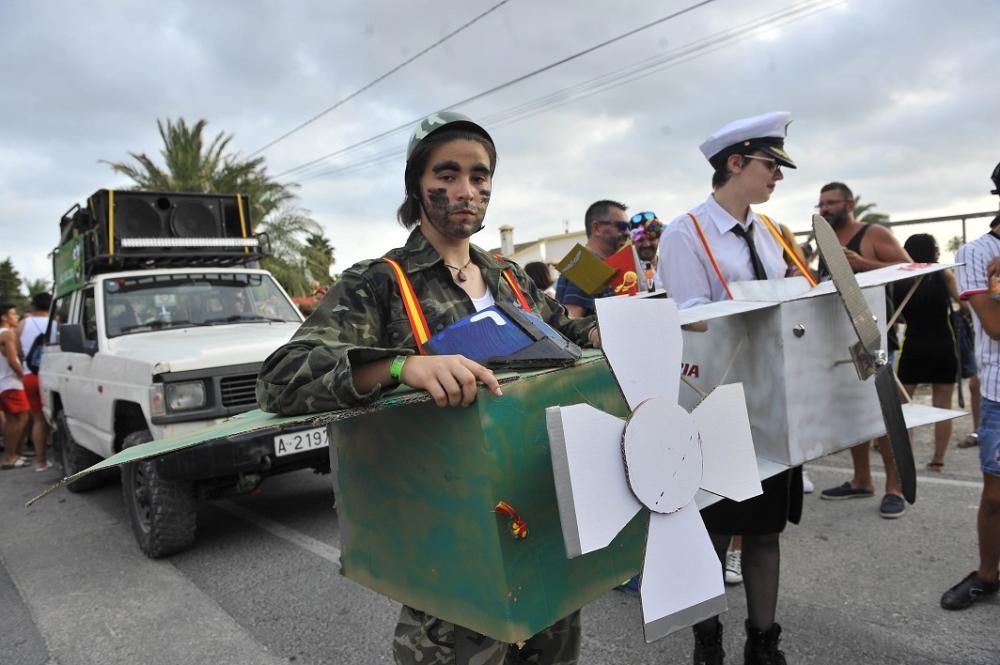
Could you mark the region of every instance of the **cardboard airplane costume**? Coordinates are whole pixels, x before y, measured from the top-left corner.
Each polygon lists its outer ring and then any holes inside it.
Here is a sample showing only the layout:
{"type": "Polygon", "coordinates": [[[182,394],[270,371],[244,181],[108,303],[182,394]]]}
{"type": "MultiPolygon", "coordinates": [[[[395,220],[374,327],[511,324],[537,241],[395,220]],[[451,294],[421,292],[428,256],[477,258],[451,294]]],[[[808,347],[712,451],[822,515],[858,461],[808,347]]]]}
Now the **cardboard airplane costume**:
{"type": "MultiPolygon", "coordinates": [[[[211,440],[267,430],[275,432],[327,426],[341,532],[342,574],[368,587],[426,612],[509,643],[523,640],[590,602],[639,570],[648,547],[663,553],[665,563],[654,571],[644,565],[643,614],[649,640],[676,629],[715,609],[722,577],[716,559],[691,543],[705,534],[696,510],[724,496],[751,496],[756,482],[790,466],[834,452],[886,431],[873,381],[860,381],[854,359],[866,357],[878,372],[878,355],[869,334],[855,354],[858,337],[846,312],[859,309],[855,293],[848,309],[831,283],[810,289],[802,278],[731,285],[737,300],[713,303],[670,314],[672,303],[665,299],[626,297],[607,299],[612,312],[601,328],[612,367],[600,351],[586,351],[573,366],[497,374],[505,391],[500,399],[483,390],[467,409],[441,409],[424,393],[401,387],[371,405],[327,413],[284,417],[253,411],[196,434],[132,447],[62,482],[123,463],[156,457],[211,440]],[[594,496],[579,494],[571,460],[559,465],[559,438],[545,409],[556,406],[566,431],[567,411],[582,403],[592,406],[611,427],[591,433],[596,456],[616,453],[617,464],[592,491],[620,497],[622,508],[598,513],[585,508],[594,496]],[[643,368],[649,343],[635,344],[637,318],[665,328],[663,354],[643,368]],[[627,480],[650,459],[677,478],[677,486],[661,487],[651,478],[627,480]],[[720,439],[733,443],[741,464],[731,464],[734,476],[717,476],[720,439]],[[602,529],[605,543],[587,540],[589,551],[573,547],[573,532],[602,529]],[[696,561],[716,569],[684,581],[675,570],[696,561]],[[677,332],[678,325],[707,320],[708,332],[677,332]],[[624,444],[637,456],[622,470],[622,435],[631,431],[624,444]],[[671,499],[664,512],[656,511],[659,491],[671,499]],[[733,427],[722,437],[710,428],[717,423],[733,427]],[[752,433],[754,455],[744,446],[747,428],[752,433]],[[670,408],[647,409],[651,397],[670,408]],[[686,463],[701,452],[702,465],[686,463]],[[649,420],[644,411],[664,411],[649,420]],[[679,363],[688,368],[681,384],[679,363]]],[[[877,320],[880,346],[885,329],[883,284],[947,266],[898,266],[857,276],[862,295],[877,320]]],[[[962,414],[908,404],[903,410],[911,427],[962,414]]],[[[564,430],[562,441],[572,447],[579,438],[564,430]]],[[[577,467],[594,474],[593,462],[577,467]]]]}

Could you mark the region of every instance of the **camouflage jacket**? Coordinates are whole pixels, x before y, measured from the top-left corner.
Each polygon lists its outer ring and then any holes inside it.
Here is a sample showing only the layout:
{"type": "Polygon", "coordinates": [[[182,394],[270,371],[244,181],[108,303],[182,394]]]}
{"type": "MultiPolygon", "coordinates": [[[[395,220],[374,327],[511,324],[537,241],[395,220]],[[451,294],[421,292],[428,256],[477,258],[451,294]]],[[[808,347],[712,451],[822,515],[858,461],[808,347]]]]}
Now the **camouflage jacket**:
{"type": "MultiPolygon", "coordinates": [[[[397,281],[388,264],[380,258],[361,262],[346,270],[289,342],[270,355],[262,366],[257,385],[257,398],[262,410],[288,415],[327,411],[374,401],[381,395],[382,385],[365,394],[359,394],[353,386],[352,367],[391,356],[417,353],[414,336],[401,299],[397,281]]],[[[440,256],[417,227],[410,235],[404,247],[391,250],[386,256],[398,261],[407,274],[420,301],[432,335],[476,311],[470,298],[454,281],[440,256]]],[[[503,269],[512,268],[518,283],[538,315],[577,344],[589,345],[588,334],[596,324],[594,317],[571,319],[561,305],[538,290],[524,271],[514,263],[496,257],[473,245],[470,258],[481,270],[485,280],[496,301],[517,303],[516,296],[502,275],[503,269]]]]}

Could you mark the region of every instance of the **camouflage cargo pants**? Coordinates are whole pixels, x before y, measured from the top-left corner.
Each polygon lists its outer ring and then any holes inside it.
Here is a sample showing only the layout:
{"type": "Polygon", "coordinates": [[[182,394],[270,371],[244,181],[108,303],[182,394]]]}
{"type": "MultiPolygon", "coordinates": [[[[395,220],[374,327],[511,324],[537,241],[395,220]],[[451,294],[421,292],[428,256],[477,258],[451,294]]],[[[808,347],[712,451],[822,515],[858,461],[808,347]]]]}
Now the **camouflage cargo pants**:
{"type": "Polygon", "coordinates": [[[575,665],[578,659],[581,634],[580,613],[577,611],[527,640],[521,648],[493,639],[404,605],[396,627],[393,645],[393,660],[399,665],[575,665]]]}

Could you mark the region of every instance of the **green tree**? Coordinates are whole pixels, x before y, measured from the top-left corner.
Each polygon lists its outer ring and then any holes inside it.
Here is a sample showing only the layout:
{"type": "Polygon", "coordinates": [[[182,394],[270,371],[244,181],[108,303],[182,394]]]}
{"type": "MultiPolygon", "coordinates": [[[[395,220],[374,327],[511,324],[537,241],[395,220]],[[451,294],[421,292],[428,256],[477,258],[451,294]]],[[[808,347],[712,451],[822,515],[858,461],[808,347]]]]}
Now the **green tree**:
{"type": "Polygon", "coordinates": [[[858,222],[870,224],[883,224],[889,221],[889,214],[873,212],[873,210],[878,204],[873,202],[869,203],[862,203],[860,193],[855,196],[855,203],[854,214],[855,218],[858,222]]]}
{"type": "Polygon", "coordinates": [[[285,207],[272,214],[258,227],[259,231],[267,233],[271,244],[271,256],[261,261],[262,267],[271,272],[291,296],[302,296],[311,295],[313,279],[309,272],[307,246],[307,238],[322,234],[322,229],[309,215],[308,211],[291,207],[285,207]]]}
{"type": "Polygon", "coordinates": [[[268,231],[274,255],[262,261],[262,266],[271,271],[290,295],[307,295],[310,291],[307,260],[303,258],[306,248],[304,237],[322,233],[319,225],[308,216],[308,212],[295,207],[294,183],[280,183],[266,173],[265,157],[246,159],[228,151],[234,135],[220,132],[209,141],[204,138],[207,121],[202,119],[189,126],[184,119],[156,121],[163,144],[160,152],[163,162],[162,166],[146,154],[130,152],[131,162],[114,162],[103,160],[114,171],[130,178],[138,189],[161,191],[210,193],[247,193],[251,203],[251,217],[256,231],[268,231]]]}
{"type": "Polygon", "coordinates": [[[964,243],[962,237],[957,235],[949,239],[946,246],[947,251],[954,253],[958,251],[964,243]]]}
{"type": "Polygon", "coordinates": [[[34,280],[26,278],[22,281],[29,300],[37,294],[51,291],[51,283],[48,279],[40,278],[34,280]]]}
{"type": "Polygon", "coordinates": [[[328,287],[331,282],[331,270],[335,260],[334,255],[335,249],[323,234],[310,234],[306,239],[304,255],[307,269],[314,283],[320,287],[328,287]]]}
{"type": "Polygon", "coordinates": [[[9,257],[0,263],[0,302],[13,304],[22,311],[27,301],[21,290],[22,279],[9,257]]]}
{"type": "Polygon", "coordinates": [[[160,191],[209,193],[246,193],[250,197],[252,219],[258,224],[296,198],[292,190],[298,186],[294,183],[280,183],[267,175],[264,156],[246,160],[235,154],[227,152],[234,135],[220,132],[206,144],[203,134],[208,123],[203,118],[190,127],[183,118],[175,121],[156,121],[163,144],[160,154],[163,159],[162,167],[144,153],[128,153],[134,162],[114,162],[103,160],[114,171],[130,178],[136,183],[136,188],[160,191]]]}

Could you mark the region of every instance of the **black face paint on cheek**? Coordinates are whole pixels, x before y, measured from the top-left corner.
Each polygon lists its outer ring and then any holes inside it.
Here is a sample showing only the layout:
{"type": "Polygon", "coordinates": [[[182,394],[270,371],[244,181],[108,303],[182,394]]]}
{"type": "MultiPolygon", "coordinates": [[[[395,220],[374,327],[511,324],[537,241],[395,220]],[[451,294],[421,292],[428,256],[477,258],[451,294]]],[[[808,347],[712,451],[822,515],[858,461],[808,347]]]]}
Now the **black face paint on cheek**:
{"type": "Polygon", "coordinates": [[[484,207],[490,202],[491,190],[487,189],[479,189],[478,191],[481,200],[484,207]]]}
{"type": "Polygon", "coordinates": [[[449,201],[447,192],[445,188],[427,189],[427,198],[430,205],[434,210],[442,212],[447,212],[449,201]]]}

